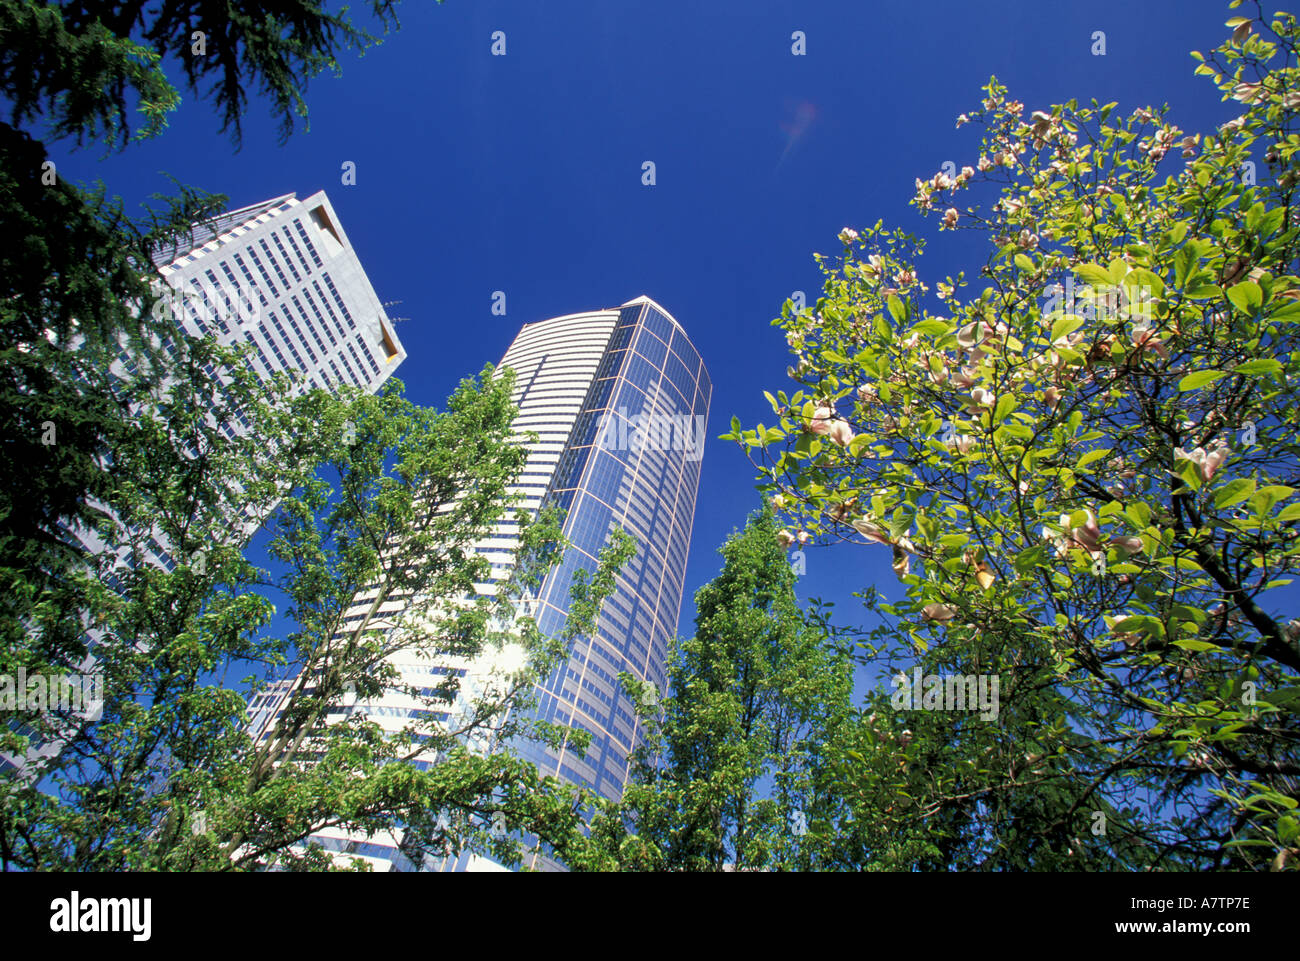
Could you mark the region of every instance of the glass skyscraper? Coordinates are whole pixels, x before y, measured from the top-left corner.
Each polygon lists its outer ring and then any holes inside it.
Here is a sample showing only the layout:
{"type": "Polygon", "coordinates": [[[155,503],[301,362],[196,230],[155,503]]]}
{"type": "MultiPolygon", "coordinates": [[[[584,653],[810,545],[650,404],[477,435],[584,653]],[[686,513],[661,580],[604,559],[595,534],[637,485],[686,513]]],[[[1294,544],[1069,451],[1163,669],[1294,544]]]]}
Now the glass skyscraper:
{"type": "Polygon", "coordinates": [[[559,566],[548,575],[539,593],[538,624],[549,634],[562,627],[575,570],[595,571],[597,555],[616,526],[635,537],[637,552],[620,573],[614,594],[604,603],[594,636],[571,651],[568,663],[543,685],[538,710],[542,719],[592,732],[591,746],[584,757],[566,748],[555,752],[531,744],[523,751],[542,771],[592,788],[609,798],[620,798],[628,773],[628,756],[638,738],[637,710],[616,677],[624,671],[665,690],[665,657],[677,629],[712,385],[702,360],[680,324],[650,299],[642,296],[607,316],[610,334],[567,445],[551,479],[548,498],[566,510],[565,533],[572,545],[559,566]]]}
{"type": "MultiPolygon", "coordinates": [[[[618,575],[614,593],[603,606],[594,635],[574,645],[565,664],[539,686],[537,715],[555,724],[591,732],[591,747],[583,757],[566,745],[556,752],[527,741],[515,747],[541,771],[594,789],[609,798],[620,798],[628,775],[629,754],[640,738],[636,706],[617,679],[621,671],[665,689],[665,659],[677,627],[712,386],[704,364],[679,322],[646,296],[615,308],[567,315],[524,325],[498,364],[516,371],[512,400],[520,410],[513,426],[521,444],[529,431],[538,435],[513,490],[522,495],[522,508],[535,513],[544,504],[557,503],[567,511],[564,532],[572,545],[542,583],[530,608],[544,633],[563,628],[575,571],[592,570],[614,527],[625,529],[636,541],[636,554],[618,575]]],[[[395,836],[355,837],[343,831],[325,831],[313,838],[331,851],[368,860],[375,870],[414,868],[395,836]]],[[[489,665],[403,655],[392,659],[405,685],[428,686],[451,669],[459,672],[470,690],[489,665]]],[[[423,714],[422,705],[398,692],[340,707],[333,717],[359,712],[394,732],[423,714]]],[[[478,589],[491,593],[513,566],[518,531],[513,520],[503,519],[475,549],[492,563],[492,578],[478,589]]],[[[267,731],[295,685],[287,680],[266,690],[253,707],[255,737],[267,731]]],[[[497,867],[485,858],[467,854],[422,865],[443,870],[483,870],[497,867]]],[[[376,595],[362,591],[344,619],[367,612],[376,595]]],[[[397,598],[381,606],[377,624],[399,616],[404,603],[397,598]]],[[[528,866],[556,867],[545,858],[536,857],[528,866]]]]}

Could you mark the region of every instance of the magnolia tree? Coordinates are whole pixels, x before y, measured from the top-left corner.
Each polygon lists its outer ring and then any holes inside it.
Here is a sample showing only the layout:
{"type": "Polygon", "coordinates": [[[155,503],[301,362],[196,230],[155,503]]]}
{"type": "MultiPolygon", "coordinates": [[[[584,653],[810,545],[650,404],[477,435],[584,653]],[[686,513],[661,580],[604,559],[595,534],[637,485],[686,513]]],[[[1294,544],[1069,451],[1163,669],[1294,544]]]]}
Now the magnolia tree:
{"type": "Polygon", "coordinates": [[[1087,794],[1070,809],[1120,796],[1134,777],[1144,781],[1154,868],[1169,851],[1185,866],[1294,867],[1299,853],[1300,627],[1286,586],[1299,563],[1300,280],[1297,276],[1300,88],[1297,21],[1282,13],[1269,22],[1256,15],[1230,19],[1231,36],[1196,66],[1242,113],[1214,132],[1184,132],[1161,110],[1069,103],[1029,110],[993,79],[980,106],[956,121],[983,127],[981,150],[968,163],[917,181],[913,204],[948,230],[980,232],[990,241],[986,261],[931,285],[922,281],[919,240],[882,226],[841,232],[842,255],[817,258],[827,280],[813,311],[786,302],[778,320],[794,356],[792,393],[767,394],[778,423],[747,430],[733,420],[731,437],[747,449],[788,522],[781,541],[852,542],[889,552],[907,596],[880,609],[893,617],[894,653],[1019,648],[1024,670],[1049,668],[1075,745],[1082,734],[1092,747],[1087,794]]]}

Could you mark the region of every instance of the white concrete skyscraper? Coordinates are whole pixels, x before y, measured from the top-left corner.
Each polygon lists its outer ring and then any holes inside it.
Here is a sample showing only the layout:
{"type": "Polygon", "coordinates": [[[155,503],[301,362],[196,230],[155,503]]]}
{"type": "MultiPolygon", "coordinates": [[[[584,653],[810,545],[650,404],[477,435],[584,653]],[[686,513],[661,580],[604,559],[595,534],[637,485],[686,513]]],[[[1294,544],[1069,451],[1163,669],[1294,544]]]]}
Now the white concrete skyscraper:
{"type": "MultiPolygon", "coordinates": [[[[305,376],[304,386],[332,390],[344,384],[374,393],[407,356],[324,191],[300,201],[292,193],[219,215],[154,252],[154,265],[174,294],[162,300],[154,315],[172,321],[194,337],[212,337],[224,345],[252,344],[251,367],[263,380],[278,372],[299,372],[305,376]]],[[[61,750],[61,741],[34,743],[23,758],[0,753],[0,772],[17,768],[25,774],[61,750]]],[[[104,551],[105,544],[93,530],[68,531],[92,555],[104,551]]],[[[170,569],[176,562],[159,534],[148,562],[170,569]]],[[[134,369],[131,357],[123,352],[113,369],[126,376],[134,369]]],[[[245,429],[237,421],[220,425],[231,438],[245,429]]],[[[88,674],[93,668],[94,656],[89,654],[80,668],[88,674]]],[[[94,629],[87,634],[91,648],[99,637],[94,629]]]]}
{"type": "Polygon", "coordinates": [[[212,336],[224,344],[251,342],[254,347],[253,370],[267,376],[276,371],[301,371],[310,386],[323,387],[350,384],[373,393],[407,356],[324,191],[300,201],[290,194],[221,215],[214,222],[194,228],[190,237],[155,253],[155,261],[164,280],[185,297],[177,320],[193,336],[212,336]]]}

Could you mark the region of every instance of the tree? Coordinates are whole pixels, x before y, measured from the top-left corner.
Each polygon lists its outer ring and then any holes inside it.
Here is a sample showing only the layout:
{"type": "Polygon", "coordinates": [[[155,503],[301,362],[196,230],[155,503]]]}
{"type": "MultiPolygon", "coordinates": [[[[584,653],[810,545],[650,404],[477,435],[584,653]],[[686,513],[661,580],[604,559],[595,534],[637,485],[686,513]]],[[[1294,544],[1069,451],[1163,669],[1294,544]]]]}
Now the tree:
{"type": "MultiPolygon", "coordinates": [[[[746,430],[733,421],[732,437],[757,456],[764,487],[792,500],[792,521],[818,539],[890,546],[906,600],[880,607],[915,654],[942,648],[1038,676],[1050,665],[1067,728],[1052,740],[1073,769],[1096,776],[1087,795],[1069,804],[1121,807],[1139,790],[1152,867],[1275,868],[1296,866],[1300,761],[1300,649],[1285,587],[1300,564],[1297,442],[1300,296],[1295,205],[1299,171],[1296,20],[1280,13],[1270,22],[1256,14],[1229,20],[1232,36],[1195,67],[1243,112],[1211,134],[1186,134],[1154,108],[1119,116],[1114,105],[1064,103],[1030,113],[994,78],[979,109],[957,119],[986,127],[978,162],[918,181],[914,204],[924,213],[942,211],[942,228],[979,232],[991,241],[986,263],[929,287],[920,280],[920,241],[882,226],[841,232],[842,259],[819,258],[828,281],[814,312],[785,307],[777,322],[791,343],[797,391],[769,396],[780,425],[746,430]],[[957,209],[960,193],[997,200],[957,209]]],[[[941,785],[935,803],[954,802],[941,785]]]]}
{"type": "MultiPolygon", "coordinates": [[[[137,428],[151,440],[121,452],[120,468],[136,480],[104,537],[127,550],[98,553],[94,570],[76,570],[87,596],[96,597],[103,716],[88,722],[30,705],[24,720],[59,728],[68,746],[41,771],[42,784],[0,779],[0,857],[5,867],[38,870],[213,870],[330,865],[321,848],[303,843],[323,827],[402,833],[429,844],[488,850],[507,862],[518,857],[518,842],[491,830],[495,818],[564,852],[578,830],[581,797],[536,772],[502,746],[515,736],[549,736],[525,711],[535,679],[558,663],[573,632],[588,630],[630,547],[617,537],[591,582],[581,581],[566,636],[545,638],[519,607],[562,549],[558,516],[520,517],[520,566],[495,595],[476,595],[472,586],[487,575],[486,561],[470,549],[509,508],[506,491],[527,453],[511,436],[513,374],[464,381],[442,413],[415,407],[395,387],[378,396],[290,395],[286,383],[262,384],[248,369],[235,369],[224,400],[236,397],[251,429],[232,443],[221,432],[223,397],[206,396],[201,369],[218,347],[198,339],[182,349],[179,369],[196,373],[137,410],[137,428]],[[454,672],[432,691],[398,683],[391,656],[458,658],[472,665],[506,645],[516,645],[512,668],[476,692],[465,691],[454,672]],[[301,678],[267,738],[250,743],[245,696],[225,679],[242,668],[257,676],[292,662],[301,678]],[[349,690],[363,700],[393,686],[449,719],[443,726],[414,717],[393,734],[359,715],[339,716],[349,690]],[[252,523],[276,517],[268,570],[244,556],[237,509],[252,523]],[[149,537],[164,538],[185,561],[169,571],[146,563],[149,537]],[[287,598],[290,633],[269,631],[277,592],[287,598]],[[361,591],[374,602],[359,622],[344,618],[361,591]],[[379,614],[387,600],[403,601],[398,610],[379,614]]],[[[5,747],[22,752],[24,737],[11,730],[5,747]]],[[[27,663],[31,675],[47,665],[27,663]]]]}
{"type": "MultiPolygon", "coordinates": [[[[64,181],[33,131],[82,145],[99,141],[110,150],[161,133],[181,98],[161,67],[166,56],[180,60],[190,91],[211,96],[237,144],[247,103],[245,87],[255,83],[270,99],[287,137],[296,116],[307,114],[303,94],[309,80],[336,65],[341,49],[364,49],[378,39],[352,22],[345,10],[331,14],[316,0],[277,4],[274,12],[251,2],[75,0],[57,5],[29,0],[0,0],[0,93],[9,105],[9,124],[0,124],[0,214],[16,240],[0,256],[0,322],[6,335],[0,353],[0,430],[5,456],[0,463],[0,630],[8,644],[21,644],[31,618],[40,616],[68,663],[80,662],[85,600],[68,594],[67,568],[83,561],[84,548],[74,531],[93,528],[117,502],[122,473],[112,468],[116,454],[138,441],[127,395],[164,380],[170,358],[159,346],[175,334],[173,321],[156,313],[154,248],[224,208],[226,197],[186,188],[137,222],[102,187],[85,191],[64,181]],[[132,376],[110,376],[109,367],[124,352],[138,367],[132,376]],[[66,616],[60,632],[49,621],[58,611],[66,616]],[[195,30],[203,35],[203,54],[196,49],[195,30]]],[[[396,25],[395,0],[372,0],[371,13],[386,28],[396,25]]]]}
{"type": "Polygon", "coordinates": [[[662,701],[626,674],[624,684],[642,707],[647,731],[645,743],[635,752],[632,775],[621,802],[604,802],[592,819],[590,845],[570,863],[576,869],[684,870],[697,871],[792,869],[812,867],[830,826],[824,816],[828,803],[817,790],[831,732],[847,718],[852,677],[848,653],[829,641],[817,617],[801,609],[794,592],[795,576],[776,540],[775,517],[767,508],[752,515],[743,531],[732,536],[720,550],[725,562],[719,576],[696,592],[696,636],[682,643],[669,666],[669,691],[662,701]]]}
{"type": "MultiPolygon", "coordinates": [[[[161,66],[170,57],[182,68],[188,89],[200,98],[210,98],[221,114],[222,128],[239,145],[249,86],[256,84],[279,122],[282,142],[294,131],[295,119],[308,117],[304,93],[310,81],[326,71],[341,73],[337,55],[344,50],[365,51],[381,39],[353,22],[346,7],[330,13],[324,0],[287,0],[272,7],[249,0],[171,0],[151,4],[143,0],[66,0],[58,4],[29,0],[0,0],[0,92],[11,105],[11,123],[16,126],[43,119],[55,138],[73,137],[79,145],[100,139],[109,148],[156,135],[166,128],[166,115],[180,106],[180,96],[161,66]],[[142,115],[139,131],[131,134],[131,112],[142,115]]],[[[369,0],[370,15],[385,32],[399,25],[395,0],[369,0]]]]}

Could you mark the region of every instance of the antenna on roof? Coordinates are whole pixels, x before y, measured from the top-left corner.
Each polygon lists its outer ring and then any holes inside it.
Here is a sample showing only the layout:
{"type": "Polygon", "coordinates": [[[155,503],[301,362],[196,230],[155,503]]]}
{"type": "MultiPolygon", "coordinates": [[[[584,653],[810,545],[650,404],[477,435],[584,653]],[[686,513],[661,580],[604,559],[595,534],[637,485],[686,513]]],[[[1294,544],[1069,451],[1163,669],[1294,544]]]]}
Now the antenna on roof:
{"type": "MultiPolygon", "coordinates": [[[[393,300],[395,301],[384,302],[382,305],[387,315],[387,308],[404,302],[401,300],[393,300]]],[[[398,322],[410,320],[410,317],[397,317],[389,316],[388,319],[395,324],[398,322]]]]}

